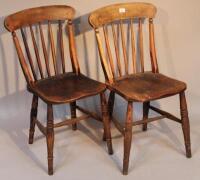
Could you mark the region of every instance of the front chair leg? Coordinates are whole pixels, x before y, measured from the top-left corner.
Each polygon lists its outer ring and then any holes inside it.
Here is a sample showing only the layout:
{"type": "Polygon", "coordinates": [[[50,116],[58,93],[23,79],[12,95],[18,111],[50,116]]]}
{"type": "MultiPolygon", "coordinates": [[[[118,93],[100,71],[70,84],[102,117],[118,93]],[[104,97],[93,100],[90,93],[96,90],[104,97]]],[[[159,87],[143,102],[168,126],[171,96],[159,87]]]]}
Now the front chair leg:
{"type": "Polygon", "coordinates": [[[187,104],[185,96],[185,92],[181,92],[180,95],[180,104],[181,114],[182,124],[182,128],[184,136],[185,145],[186,151],[186,157],[191,158],[192,154],[191,153],[191,149],[190,134],[190,127],[188,115],[187,104]]]}
{"type": "Polygon", "coordinates": [[[29,144],[33,144],[34,135],[35,129],[35,121],[37,117],[38,100],[38,96],[34,95],[33,94],[32,104],[30,116],[30,123],[29,138],[29,144]]]}
{"type": "Polygon", "coordinates": [[[53,114],[53,109],[52,105],[48,104],[47,107],[47,129],[46,133],[47,145],[48,161],[48,173],[49,175],[53,175],[53,155],[54,139],[54,131],[53,114]]]}
{"type": "MultiPolygon", "coordinates": [[[[115,92],[113,91],[111,91],[109,96],[108,103],[108,107],[109,119],[111,122],[113,112],[115,97],[115,92]]],[[[103,137],[103,141],[106,141],[106,138],[105,133],[104,131],[103,137]]]]}
{"type": "MultiPolygon", "coordinates": [[[[71,118],[76,118],[77,117],[76,114],[76,102],[73,102],[71,103],[70,104],[71,118]]],[[[72,129],[75,130],[77,130],[77,123],[73,123],[72,125],[72,129]]]]}
{"type": "Polygon", "coordinates": [[[108,112],[108,109],[105,95],[106,94],[102,93],[100,95],[101,102],[102,116],[104,127],[104,131],[106,138],[108,149],[109,154],[113,154],[112,143],[110,128],[110,124],[108,112]]]}
{"type": "Polygon", "coordinates": [[[129,160],[131,147],[132,137],[132,127],[133,111],[132,113],[133,109],[133,104],[132,102],[128,102],[126,118],[125,124],[124,141],[124,151],[123,168],[123,174],[126,175],[128,174],[129,160]]]}
{"type": "MultiPolygon", "coordinates": [[[[148,119],[149,110],[150,102],[148,101],[149,102],[144,102],[143,105],[143,119],[148,119]]],[[[147,131],[147,123],[144,123],[143,126],[143,131],[147,131]]]]}

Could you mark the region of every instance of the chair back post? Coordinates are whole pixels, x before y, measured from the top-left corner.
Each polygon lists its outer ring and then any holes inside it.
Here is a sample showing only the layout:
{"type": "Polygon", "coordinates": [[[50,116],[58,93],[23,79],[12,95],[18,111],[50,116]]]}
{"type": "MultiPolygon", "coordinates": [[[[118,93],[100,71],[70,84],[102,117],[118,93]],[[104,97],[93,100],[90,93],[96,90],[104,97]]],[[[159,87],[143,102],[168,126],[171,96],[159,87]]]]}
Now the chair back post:
{"type": "Polygon", "coordinates": [[[65,64],[64,44],[64,40],[63,33],[64,35],[63,25],[66,20],[67,22],[66,28],[68,32],[69,46],[69,54],[71,58],[71,61],[73,72],[78,75],[80,73],[80,69],[76,51],[75,43],[72,25],[72,21],[75,15],[75,11],[72,7],[64,5],[54,5],[52,6],[46,6],[27,9],[18,12],[10,15],[4,21],[6,29],[12,33],[13,39],[20,63],[25,77],[28,84],[30,85],[36,81],[60,74],[61,73],[66,73],[65,64]],[[53,24],[58,29],[58,33],[54,32],[53,24]],[[43,32],[45,32],[44,27],[48,28],[47,29],[46,34],[46,40],[43,32]],[[20,42],[20,37],[19,32],[21,33],[22,39],[20,42]],[[59,47],[57,52],[56,44],[59,47]],[[40,43],[41,45],[41,52],[40,49],[40,43]],[[29,38],[31,42],[29,44],[29,38]],[[50,48],[48,53],[48,47],[50,48]],[[53,66],[51,69],[50,65],[53,66]],[[30,38],[28,37],[30,34],[30,38]],[[33,51],[30,50],[33,49],[33,51]]]}
{"type": "Polygon", "coordinates": [[[132,73],[138,73],[138,67],[140,67],[140,72],[145,72],[144,53],[144,32],[143,28],[144,20],[147,19],[149,20],[149,49],[150,53],[151,65],[152,72],[157,73],[158,71],[158,67],[156,53],[154,33],[153,20],[156,14],[156,8],[153,4],[147,3],[121,3],[107,6],[96,10],[90,14],[89,18],[89,22],[94,29],[96,34],[99,51],[104,73],[107,80],[112,79],[112,82],[117,77],[116,73],[118,72],[119,77],[128,75],[132,73]],[[135,34],[134,21],[136,18],[138,21],[138,38],[135,37],[136,33],[135,34]],[[130,37],[131,55],[132,61],[129,60],[129,48],[128,37],[130,37]],[[105,43],[101,39],[101,35],[104,36],[105,43]],[[110,30],[111,34],[109,37],[109,32],[108,30],[110,24],[110,30]],[[125,28],[125,24],[128,23],[126,32],[125,28]],[[113,45],[114,50],[110,49],[113,45]],[[103,33],[101,33],[101,29],[103,29],[103,33]],[[136,45],[138,45],[138,52],[136,46],[136,45]],[[116,59],[116,67],[114,62],[116,59]],[[115,52],[114,56],[111,54],[115,52]],[[104,47],[106,48],[104,53],[104,47]],[[105,56],[105,51],[107,53],[105,56]],[[130,63],[131,67],[129,69],[130,63]],[[123,66],[120,65],[123,64],[123,66]]]}

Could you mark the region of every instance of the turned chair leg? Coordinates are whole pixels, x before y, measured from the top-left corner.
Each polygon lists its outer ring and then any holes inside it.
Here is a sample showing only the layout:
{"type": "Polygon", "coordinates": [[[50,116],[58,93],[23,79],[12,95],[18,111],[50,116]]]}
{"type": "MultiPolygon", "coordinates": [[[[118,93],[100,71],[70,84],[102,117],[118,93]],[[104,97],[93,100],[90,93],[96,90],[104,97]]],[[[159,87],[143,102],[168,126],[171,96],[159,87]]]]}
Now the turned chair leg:
{"type": "Polygon", "coordinates": [[[111,133],[110,128],[110,124],[108,110],[106,99],[105,95],[106,94],[102,93],[100,95],[101,102],[102,116],[104,128],[104,131],[106,138],[108,149],[109,154],[113,154],[112,144],[111,133]]]}
{"type": "Polygon", "coordinates": [[[132,127],[133,111],[133,104],[132,102],[128,102],[126,118],[125,125],[124,142],[124,151],[123,168],[123,174],[126,175],[128,174],[129,160],[131,147],[132,137],[132,127]]]}
{"type": "Polygon", "coordinates": [[[46,133],[47,145],[48,161],[48,173],[49,175],[53,175],[53,155],[54,139],[54,131],[53,114],[53,109],[52,105],[49,105],[48,103],[47,108],[47,129],[46,133]]]}
{"type": "MultiPolygon", "coordinates": [[[[111,122],[113,112],[114,104],[115,96],[115,92],[111,91],[109,96],[108,103],[108,107],[109,119],[111,122]]],[[[105,133],[104,131],[103,137],[103,141],[106,141],[106,138],[105,133]]]]}
{"type": "MultiPolygon", "coordinates": [[[[144,102],[143,105],[143,119],[148,119],[149,110],[150,102],[148,101],[149,102],[144,102]]],[[[147,131],[147,123],[144,123],[143,126],[143,131],[147,131]]]]}
{"type": "Polygon", "coordinates": [[[180,108],[181,112],[182,126],[183,133],[184,137],[186,152],[186,157],[190,158],[192,157],[191,150],[190,133],[190,127],[188,115],[187,104],[185,96],[185,92],[181,92],[180,95],[180,108]]]}
{"type": "Polygon", "coordinates": [[[30,123],[29,138],[29,144],[33,144],[34,135],[35,129],[35,121],[37,117],[38,100],[38,97],[35,95],[33,95],[32,104],[30,116],[30,123]]]}
{"type": "MultiPolygon", "coordinates": [[[[76,102],[73,102],[71,103],[70,104],[71,118],[76,118],[76,102]]],[[[72,124],[72,128],[73,130],[77,130],[77,123],[73,123],[75,124],[72,124]]]]}

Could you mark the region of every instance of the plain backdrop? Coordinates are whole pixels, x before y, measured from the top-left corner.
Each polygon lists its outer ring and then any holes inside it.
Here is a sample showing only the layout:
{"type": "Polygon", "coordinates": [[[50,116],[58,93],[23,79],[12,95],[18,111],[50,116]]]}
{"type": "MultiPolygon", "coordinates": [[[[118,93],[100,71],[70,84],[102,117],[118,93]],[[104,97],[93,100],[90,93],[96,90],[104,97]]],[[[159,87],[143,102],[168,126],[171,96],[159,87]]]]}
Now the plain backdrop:
{"type": "MultiPolygon", "coordinates": [[[[66,131],[58,132],[58,141],[56,147],[57,168],[56,169],[57,173],[54,177],[73,179],[97,179],[102,176],[105,179],[128,178],[151,179],[150,175],[154,180],[163,177],[174,179],[172,174],[175,173],[178,178],[187,179],[200,179],[200,174],[198,168],[200,165],[200,138],[200,124],[199,120],[200,114],[199,108],[200,104],[200,78],[199,74],[200,68],[200,0],[146,0],[157,7],[157,15],[155,21],[155,29],[157,54],[160,71],[164,74],[177,79],[182,80],[187,83],[188,88],[186,92],[187,97],[189,114],[191,125],[191,132],[193,147],[193,157],[189,162],[184,156],[184,148],[182,138],[181,129],[179,126],[166,122],[164,124],[154,123],[150,127],[151,130],[145,134],[135,134],[141,144],[136,143],[136,150],[135,154],[136,158],[131,160],[132,166],[130,175],[125,177],[120,175],[120,170],[122,162],[122,139],[113,126],[112,130],[114,135],[115,153],[114,159],[108,156],[101,140],[101,125],[92,122],[84,125],[80,125],[81,132],[71,132],[69,127],[66,131]],[[139,169],[135,168],[139,165],[139,169]]],[[[11,179],[16,177],[49,178],[46,174],[46,147],[44,138],[37,138],[38,142],[32,146],[27,145],[31,96],[26,90],[26,84],[20,68],[10,33],[5,30],[3,23],[6,16],[10,14],[23,9],[45,5],[62,4],[66,4],[74,7],[76,11],[75,23],[76,27],[76,37],[78,56],[82,72],[90,77],[103,82],[104,78],[99,60],[94,33],[88,23],[88,13],[98,8],[109,4],[123,2],[132,2],[134,1],[100,0],[102,1],[90,0],[22,0],[18,1],[8,0],[0,0],[1,4],[0,13],[0,173],[3,174],[4,179],[11,179]]],[[[158,106],[179,116],[179,104],[178,97],[175,96],[161,101],[153,102],[158,106]]],[[[125,109],[125,102],[118,96],[115,108],[115,113],[123,120],[125,109]]],[[[56,106],[54,109],[55,118],[59,119],[64,116],[68,116],[68,108],[65,106],[56,106]]],[[[99,109],[99,99],[95,97],[81,103],[91,109],[99,109]]],[[[40,101],[39,117],[45,122],[46,114],[46,106],[40,101]]],[[[141,104],[135,104],[135,116],[140,118],[141,108],[141,104]]],[[[36,136],[41,134],[37,131],[36,136]]]]}

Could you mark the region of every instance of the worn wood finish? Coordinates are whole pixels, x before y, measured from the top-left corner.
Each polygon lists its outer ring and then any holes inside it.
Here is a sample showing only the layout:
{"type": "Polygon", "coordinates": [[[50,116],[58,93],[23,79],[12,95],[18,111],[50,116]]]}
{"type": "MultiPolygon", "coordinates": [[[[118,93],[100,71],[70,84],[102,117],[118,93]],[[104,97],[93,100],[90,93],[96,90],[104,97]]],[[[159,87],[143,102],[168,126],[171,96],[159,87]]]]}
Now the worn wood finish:
{"type": "Polygon", "coordinates": [[[69,40],[70,48],[69,46],[70,50],[70,56],[71,58],[73,71],[77,74],[80,74],[80,69],[77,56],[75,44],[74,33],[73,29],[72,22],[70,19],[68,22],[68,26],[69,40]]]}
{"type": "Polygon", "coordinates": [[[45,62],[46,67],[48,76],[51,76],[49,63],[47,49],[45,43],[44,36],[42,28],[41,22],[39,22],[40,37],[41,39],[43,52],[44,56],[45,62]]]}
{"type": "Polygon", "coordinates": [[[76,129],[76,125],[79,121],[94,118],[103,123],[108,147],[109,154],[113,153],[112,148],[112,144],[110,130],[110,124],[107,106],[107,104],[104,93],[106,89],[106,85],[97,81],[91,79],[81,74],[76,51],[72,20],[74,16],[74,9],[68,6],[44,6],[46,7],[41,7],[22,11],[9,16],[5,20],[5,25],[8,30],[12,32],[12,35],[21,67],[27,82],[27,90],[33,94],[32,106],[31,108],[30,119],[29,142],[32,145],[34,137],[35,124],[41,132],[46,138],[48,159],[48,174],[53,175],[53,157],[54,135],[54,128],[68,125],[73,126],[74,131],[76,129]],[[96,95],[101,95],[102,116],[84,109],[76,104],[77,100],[83,99],[87,97],[95,96],[96,95]],[[65,119],[61,122],[54,124],[53,113],[53,104],[64,104],[69,102],[71,111],[71,119],[65,119]],[[69,44],[69,50],[73,72],[67,72],[65,68],[64,37],[65,33],[63,25],[65,20],[67,21],[66,29],[68,34],[69,44]],[[45,127],[37,118],[38,99],[43,100],[47,105],[47,123],[45,127]],[[56,38],[57,33],[54,33],[53,26],[57,22],[58,35],[57,39],[58,43],[53,42],[56,38]],[[85,115],[77,117],[76,110],[82,111],[85,115]],[[22,39],[21,43],[18,37],[18,31],[21,31],[22,39]],[[39,54],[39,44],[41,44],[43,55],[39,54]],[[28,43],[27,39],[32,40],[32,48],[28,43]],[[62,72],[59,72],[58,65],[62,65],[62,72]],[[43,27],[47,27],[47,36],[43,33],[46,32],[43,27]],[[56,53],[56,49],[59,49],[60,57],[56,53]],[[50,62],[49,57],[52,56],[52,63],[50,62]],[[20,47],[23,42],[25,48],[20,47]],[[47,47],[50,47],[50,52],[47,51],[47,47]],[[45,43],[45,37],[49,38],[45,43]],[[45,61],[45,66],[43,66],[43,60],[45,61]],[[33,57],[31,53],[35,53],[33,57]],[[35,61],[37,65],[33,65],[35,61]],[[30,34],[31,37],[26,37],[30,34]],[[58,47],[54,46],[58,44],[58,47]],[[33,52],[30,49],[33,48],[33,52]],[[37,29],[39,30],[37,34],[37,29]]]}
{"type": "Polygon", "coordinates": [[[122,20],[120,20],[120,28],[122,43],[122,47],[124,60],[125,68],[125,73],[127,76],[128,72],[128,61],[126,49],[125,38],[123,24],[122,20]]]}
{"type": "Polygon", "coordinates": [[[30,123],[29,138],[29,144],[33,144],[34,135],[35,129],[35,125],[37,117],[38,107],[38,97],[35,95],[33,95],[32,104],[30,116],[30,123]]]}
{"type": "Polygon", "coordinates": [[[188,115],[187,104],[185,96],[185,92],[181,92],[180,95],[180,106],[181,116],[182,122],[182,126],[184,137],[185,143],[186,153],[186,157],[191,158],[192,156],[191,150],[190,133],[190,127],[188,115]]]}
{"type": "Polygon", "coordinates": [[[117,38],[115,28],[113,24],[112,25],[112,31],[114,44],[115,48],[115,52],[116,56],[117,64],[119,75],[120,76],[122,76],[122,71],[120,59],[119,50],[117,43],[117,38]]]}
{"type": "Polygon", "coordinates": [[[149,20],[149,34],[150,50],[150,55],[151,59],[152,71],[156,73],[158,73],[159,72],[158,67],[156,52],[155,44],[154,29],[153,20],[151,17],[149,20]]]}
{"type": "Polygon", "coordinates": [[[140,49],[139,47],[140,53],[140,60],[141,68],[141,72],[144,72],[144,55],[143,40],[143,31],[142,24],[142,20],[143,19],[139,18],[139,45],[140,49]]]}
{"type": "Polygon", "coordinates": [[[186,83],[168,77],[159,73],[159,70],[157,60],[155,43],[153,19],[156,13],[156,8],[154,5],[145,3],[122,3],[107,6],[96,10],[89,15],[89,22],[95,31],[100,58],[104,73],[107,87],[110,91],[110,94],[108,106],[110,117],[115,126],[124,137],[124,151],[123,174],[128,174],[128,168],[132,134],[132,126],[143,125],[143,130],[146,131],[148,123],[167,118],[182,125],[186,149],[186,156],[191,157],[190,137],[189,122],[187,113],[187,109],[184,91],[186,90],[186,83]],[[180,94],[181,114],[181,119],[167,112],[150,105],[151,101],[168,97],[180,94]],[[127,114],[125,122],[125,126],[123,125],[112,115],[114,103],[114,94],[120,95],[122,97],[128,102],[127,114]],[[145,52],[144,45],[145,41],[144,37],[144,24],[148,21],[149,39],[149,48],[151,63],[151,71],[145,71],[145,58],[144,54],[145,52]],[[141,120],[132,122],[132,102],[143,102],[143,119],[141,120]],[[115,56],[116,65],[117,70],[113,70],[119,74],[114,76],[108,67],[112,67],[108,61],[106,61],[106,56],[103,47],[105,47],[107,52],[115,52],[115,56]],[[109,36],[105,33],[100,34],[102,26],[108,26],[111,24],[112,30],[112,36],[109,36]],[[108,43],[103,43],[101,35],[103,35],[107,42],[111,42],[110,38],[113,39],[114,50],[112,50],[108,43]],[[161,115],[159,116],[148,118],[149,108],[161,115]],[[128,63],[128,53],[130,51],[132,59],[130,63],[128,63]],[[134,32],[135,23],[138,24],[138,33],[134,32]],[[116,33],[115,26],[119,27],[119,34],[116,33]],[[126,66],[132,64],[132,71],[126,66]],[[127,34],[125,34],[125,27],[127,27],[127,34]],[[129,49],[129,41],[131,46],[131,52],[129,49]],[[124,62],[119,59],[123,56],[124,62]],[[120,36],[118,39],[117,35],[120,36]],[[135,36],[136,33],[138,37],[135,36]]]}
{"type": "Polygon", "coordinates": [[[62,67],[63,73],[65,73],[65,60],[64,49],[63,34],[63,29],[62,22],[63,21],[59,20],[59,39],[60,49],[61,53],[60,51],[61,55],[62,67]]]}
{"type": "Polygon", "coordinates": [[[102,115],[103,122],[104,126],[104,131],[106,138],[108,149],[109,154],[113,154],[112,143],[110,128],[110,124],[108,110],[106,99],[104,92],[100,94],[101,103],[102,115]]]}
{"type": "Polygon", "coordinates": [[[115,76],[114,64],[111,51],[110,46],[108,35],[108,33],[107,26],[103,26],[103,30],[105,39],[106,47],[109,60],[111,69],[113,76],[115,76]]]}
{"type": "Polygon", "coordinates": [[[131,147],[132,135],[132,127],[133,115],[132,111],[133,113],[133,104],[132,102],[128,102],[127,109],[126,119],[125,124],[124,141],[124,151],[123,168],[123,174],[126,175],[128,174],[129,159],[131,147]]]}
{"type": "MultiPolygon", "coordinates": [[[[70,104],[71,118],[76,118],[77,114],[76,116],[76,102],[73,102],[71,103],[70,104]]],[[[72,125],[72,129],[75,130],[77,130],[77,123],[73,123],[72,125]]]]}
{"type": "Polygon", "coordinates": [[[133,19],[130,20],[131,24],[130,22],[131,36],[131,41],[132,55],[132,61],[133,69],[133,73],[136,73],[137,72],[136,57],[135,41],[134,29],[133,25],[134,27],[133,23],[133,19]]]}
{"type": "Polygon", "coordinates": [[[53,155],[54,139],[54,127],[53,123],[54,125],[53,118],[53,108],[51,104],[48,104],[47,107],[47,138],[46,136],[47,141],[47,145],[48,161],[48,173],[49,175],[53,175],[53,155]]]}
{"type": "Polygon", "coordinates": [[[107,24],[116,20],[121,19],[125,19],[134,17],[147,18],[154,18],[154,17],[156,13],[156,8],[154,5],[147,3],[122,3],[120,4],[116,4],[104,7],[94,11],[94,12],[91,13],[89,21],[91,25],[95,28],[97,28],[105,24],[107,24]],[[125,8],[125,13],[124,11],[125,8]]]}
{"type": "MultiPolygon", "coordinates": [[[[146,119],[148,119],[149,109],[150,102],[144,102],[143,105],[143,117],[144,121],[146,119]]],[[[143,126],[143,131],[146,131],[147,129],[147,123],[144,123],[143,126]]]]}
{"type": "Polygon", "coordinates": [[[62,20],[71,19],[74,17],[75,11],[72,7],[64,5],[56,5],[52,6],[47,6],[39,7],[23,10],[21,11],[8,16],[5,20],[5,27],[6,27],[8,31],[12,32],[24,26],[29,26],[30,24],[34,24],[48,20],[51,21],[58,20],[62,20]],[[34,17],[33,15],[34,13],[34,17]]]}
{"type": "Polygon", "coordinates": [[[24,44],[27,56],[27,57],[29,61],[29,62],[32,72],[35,82],[37,79],[37,75],[36,75],[34,66],[33,61],[31,56],[29,47],[27,41],[25,34],[22,28],[21,31],[21,32],[24,44]]]}

